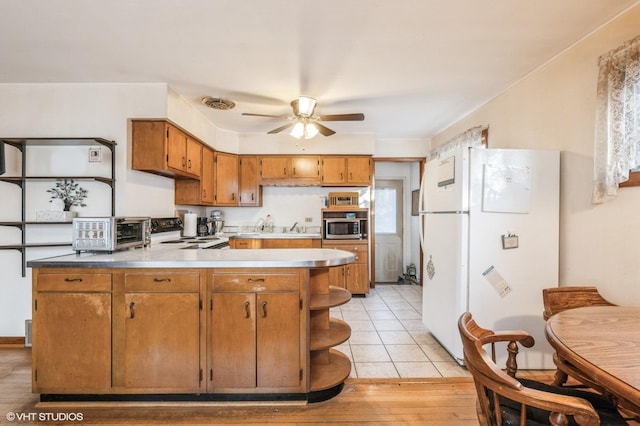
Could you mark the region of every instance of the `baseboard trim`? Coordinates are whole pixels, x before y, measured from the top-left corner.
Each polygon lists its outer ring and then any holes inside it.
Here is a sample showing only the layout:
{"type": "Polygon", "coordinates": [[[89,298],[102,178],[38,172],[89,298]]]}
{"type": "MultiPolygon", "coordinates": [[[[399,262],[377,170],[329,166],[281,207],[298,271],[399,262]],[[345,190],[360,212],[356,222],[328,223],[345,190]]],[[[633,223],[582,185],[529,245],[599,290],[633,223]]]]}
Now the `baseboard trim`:
{"type": "Polygon", "coordinates": [[[0,336],[0,347],[24,347],[25,345],[25,337],[14,337],[0,336]]]}

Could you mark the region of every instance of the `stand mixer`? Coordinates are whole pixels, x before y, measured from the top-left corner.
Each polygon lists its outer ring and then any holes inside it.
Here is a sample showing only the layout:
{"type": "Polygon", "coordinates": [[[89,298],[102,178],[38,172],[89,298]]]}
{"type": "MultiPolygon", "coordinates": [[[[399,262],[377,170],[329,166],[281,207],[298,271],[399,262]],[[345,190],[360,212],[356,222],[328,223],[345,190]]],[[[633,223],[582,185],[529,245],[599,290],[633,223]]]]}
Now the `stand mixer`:
{"type": "Polygon", "coordinates": [[[223,212],[219,210],[213,210],[210,215],[211,230],[211,234],[216,235],[222,232],[224,225],[224,219],[223,212]]]}

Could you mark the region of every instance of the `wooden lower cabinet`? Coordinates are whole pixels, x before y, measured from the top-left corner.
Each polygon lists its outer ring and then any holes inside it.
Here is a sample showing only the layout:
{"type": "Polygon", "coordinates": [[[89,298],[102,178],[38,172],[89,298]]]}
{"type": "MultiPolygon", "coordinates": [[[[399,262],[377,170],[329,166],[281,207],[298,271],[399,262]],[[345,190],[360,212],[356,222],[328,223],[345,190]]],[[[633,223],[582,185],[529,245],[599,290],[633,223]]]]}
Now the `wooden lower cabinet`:
{"type": "Polygon", "coordinates": [[[303,350],[304,322],[301,312],[303,308],[300,283],[302,278],[297,270],[262,272],[258,274],[241,271],[213,273],[210,307],[209,374],[209,392],[305,392],[306,382],[304,375],[306,354],[303,350]]]}
{"type": "Polygon", "coordinates": [[[39,393],[92,393],[102,391],[108,391],[111,387],[111,327],[112,323],[111,308],[111,273],[100,274],[80,273],[76,271],[49,273],[39,273],[34,269],[33,280],[38,283],[37,292],[34,292],[32,317],[33,321],[32,337],[33,341],[32,383],[33,391],[39,393]]]}
{"type": "Polygon", "coordinates": [[[235,395],[242,400],[254,395],[259,399],[301,398],[313,402],[330,398],[338,393],[351,368],[349,358],[331,348],[347,340],[351,330],[345,322],[329,318],[330,308],[347,302],[352,295],[347,291],[330,285],[329,268],[246,268],[33,268],[33,392],[71,401],[79,394],[90,394],[99,400],[101,395],[120,395],[124,398],[144,398],[178,394],[191,395],[195,399],[233,400],[235,395]]]}
{"type": "Polygon", "coordinates": [[[124,273],[124,302],[120,307],[125,310],[122,356],[122,385],[129,389],[160,389],[178,392],[199,392],[203,384],[200,357],[200,281],[198,272],[152,272],[148,273],[124,273]]]}
{"type": "Polygon", "coordinates": [[[355,261],[350,264],[330,268],[330,274],[332,285],[339,287],[345,288],[353,294],[368,294],[370,286],[369,277],[368,246],[367,242],[353,242],[346,240],[342,241],[330,241],[332,242],[322,241],[322,248],[338,249],[352,252],[355,256],[355,261]]]}

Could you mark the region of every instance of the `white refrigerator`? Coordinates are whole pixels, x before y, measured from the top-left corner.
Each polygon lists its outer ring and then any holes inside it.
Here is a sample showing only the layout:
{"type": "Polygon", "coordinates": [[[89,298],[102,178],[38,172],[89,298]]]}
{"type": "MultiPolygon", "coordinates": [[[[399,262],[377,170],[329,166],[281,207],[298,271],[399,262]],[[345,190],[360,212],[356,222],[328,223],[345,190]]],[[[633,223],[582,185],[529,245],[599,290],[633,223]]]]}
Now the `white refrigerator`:
{"type": "MultiPolygon", "coordinates": [[[[470,148],[459,148],[427,162],[420,190],[420,228],[423,253],[423,323],[431,333],[459,363],[463,364],[462,346],[457,327],[458,317],[468,310],[481,327],[497,330],[525,330],[535,337],[535,347],[521,351],[518,357],[518,367],[526,369],[553,369],[552,350],[544,335],[542,288],[558,286],[559,228],[559,151],[470,148]]],[[[505,353],[502,347],[498,353],[505,353]]]]}

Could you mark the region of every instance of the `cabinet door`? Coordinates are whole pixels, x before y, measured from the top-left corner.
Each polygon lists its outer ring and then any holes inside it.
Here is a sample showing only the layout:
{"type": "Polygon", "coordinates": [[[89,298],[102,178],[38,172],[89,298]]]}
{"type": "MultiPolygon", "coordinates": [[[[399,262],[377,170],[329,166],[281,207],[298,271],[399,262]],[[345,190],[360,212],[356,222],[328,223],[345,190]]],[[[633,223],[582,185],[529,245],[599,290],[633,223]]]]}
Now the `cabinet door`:
{"type": "Polygon", "coordinates": [[[329,285],[342,288],[345,288],[345,264],[340,266],[329,267],[329,285]]]}
{"type": "Polygon", "coordinates": [[[186,171],[187,162],[186,153],[186,143],[187,135],[175,127],[167,123],[166,125],[167,145],[167,165],[171,168],[182,171],[186,171]]]}
{"type": "Polygon", "coordinates": [[[368,157],[347,157],[347,183],[355,185],[369,185],[371,181],[371,159],[368,157]]]}
{"type": "Polygon", "coordinates": [[[189,293],[173,292],[153,293],[125,293],[125,340],[124,363],[125,387],[130,388],[172,388],[185,391],[200,391],[200,308],[199,293],[189,293]]]}
{"type": "Polygon", "coordinates": [[[354,263],[345,265],[345,276],[346,288],[353,294],[365,294],[369,293],[368,268],[368,264],[364,263],[354,263]]]}
{"type": "Polygon", "coordinates": [[[214,151],[204,147],[202,149],[202,170],[200,182],[201,198],[202,204],[207,204],[209,205],[214,203],[214,151]]]}
{"type": "Polygon", "coordinates": [[[212,314],[211,341],[209,350],[211,362],[211,371],[210,376],[213,388],[243,388],[256,386],[256,333],[255,310],[255,293],[219,293],[213,292],[212,297],[212,314]]]}
{"type": "Polygon", "coordinates": [[[319,157],[291,157],[291,171],[290,175],[294,178],[319,178],[320,175],[319,170],[319,164],[320,162],[319,157]]]}
{"type": "Polygon", "coordinates": [[[260,177],[263,179],[277,179],[288,178],[290,174],[290,158],[283,156],[275,156],[271,157],[261,157],[260,162],[260,177]]]}
{"type": "Polygon", "coordinates": [[[238,175],[239,185],[239,206],[262,206],[261,192],[258,180],[258,160],[257,156],[239,156],[239,171],[238,175]]]}
{"type": "Polygon", "coordinates": [[[299,293],[257,293],[257,387],[293,387],[300,385],[300,308],[299,293]]]}
{"type": "Polygon", "coordinates": [[[238,187],[238,155],[219,152],[215,152],[215,205],[220,206],[236,206],[238,203],[237,197],[238,187]]]}
{"type": "Polygon", "coordinates": [[[185,171],[197,177],[201,176],[202,158],[202,144],[199,142],[188,136],[184,136],[186,137],[186,169],[185,171]]]}
{"type": "Polygon", "coordinates": [[[322,183],[325,185],[335,185],[344,184],[346,181],[346,159],[343,157],[324,157],[322,161],[322,183]]]}
{"type": "Polygon", "coordinates": [[[34,301],[33,334],[33,391],[37,393],[54,393],[58,392],[79,393],[105,391],[111,387],[111,297],[110,293],[40,292],[34,301]]]}

